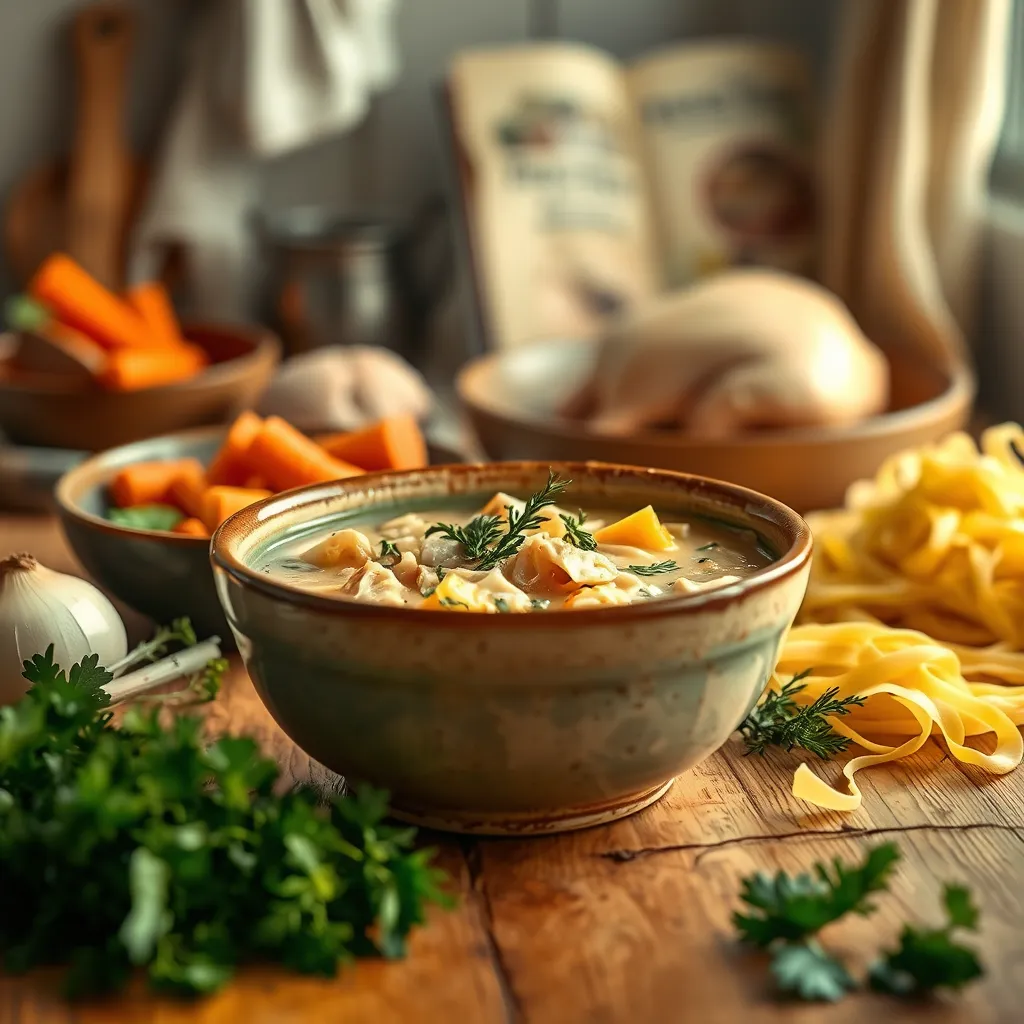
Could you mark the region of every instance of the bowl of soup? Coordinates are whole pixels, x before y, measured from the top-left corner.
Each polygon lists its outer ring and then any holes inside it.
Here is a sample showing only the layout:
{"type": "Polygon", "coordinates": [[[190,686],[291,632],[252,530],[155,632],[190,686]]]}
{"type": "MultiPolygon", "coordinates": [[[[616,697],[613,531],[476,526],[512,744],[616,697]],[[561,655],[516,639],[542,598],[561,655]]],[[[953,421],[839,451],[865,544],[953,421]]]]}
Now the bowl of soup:
{"type": "Polygon", "coordinates": [[[721,746],[760,697],[805,592],[812,542],[804,520],[781,503],[738,486],[678,473],[592,463],[497,463],[375,474],[292,491],[254,505],[225,521],[212,538],[211,553],[219,599],[259,695],[284,731],[316,760],[345,777],[389,789],[396,817],[430,827],[488,835],[562,831],[615,820],[652,803],[667,791],[673,779],[721,746]]]}

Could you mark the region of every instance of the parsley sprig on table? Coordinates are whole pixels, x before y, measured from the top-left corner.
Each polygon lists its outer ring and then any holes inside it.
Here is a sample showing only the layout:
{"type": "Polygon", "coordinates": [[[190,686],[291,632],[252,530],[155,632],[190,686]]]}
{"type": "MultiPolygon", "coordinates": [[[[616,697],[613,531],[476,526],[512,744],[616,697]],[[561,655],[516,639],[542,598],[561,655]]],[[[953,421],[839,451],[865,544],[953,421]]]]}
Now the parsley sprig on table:
{"type": "Polygon", "coordinates": [[[425,903],[444,900],[429,851],[412,849],[414,830],[385,825],[386,795],[366,789],[323,806],[316,795],[303,789],[277,796],[278,766],[260,755],[253,738],[227,735],[206,746],[199,718],[180,716],[164,728],[158,710],[129,709],[119,729],[112,726],[104,684],[112,678],[92,654],[66,672],[52,662],[52,649],[26,663],[26,676],[33,685],[23,699],[0,713],[0,945],[8,970],[23,970],[40,963],[67,963],[67,992],[77,994],[120,986],[133,966],[144,968],[153,987],[188,994],[212,992],[224,984],[240,962],[272,959],[300,971],[331,974],[342,959],[367,954],[402,955],[406,933],[423,919],[425,903]]]}
{"type": "MultiPolygon", "coordinates": [[[[868,917],[875,909],[870,897],[888,890],[891,874],[901,855],[893,843],[884,843],[869,850],[861,865],[847,866],[836,858],[831,866],[815,863],[813,872],[792,876],[780,871],[773,878],[759,872],[743,880],[740,897],[748,910],[734,913],[733,922],[743,941],[772,953],[771,970],[781,990],[807,1000],[837,1001],[858,985],[843,963],[823,948],[816,938],[823,928],[851,914],[868,917]]],[[[944,929],[921,930],[905,925],[898,948],[886,954],[872,969],[868,980],[874,989],[896,995],[918,994],[943,987],[958,988],[983,974],[974,951],[957,943],[952,936],[954,928],[976,929],[978,915],[965,888],[947,885],[943,895],[949,921],[944,929]]]]}
{"type": "Polygon", "coordinates": [[[555,504],[558,497],[571,484],[571,480],[563,480],[550,470],[548,479],[543,488],[526,499],[522,512],[511,506],[506,506],[505,530],[501,517],[494,515],[478,515],[463,527],[451,524],[437,523],[427,528],[426,535],[437,533],[460,543],[467,557],[477,563],[473,568],[482,571],[491,570],[518,552],[528,532],[543,526],[544,518],[539,514],[542,509],[555,504]]]}
{"type": "Polygon", "coordinates": [[[850,740],[834,731],[828,720],[829,715],[845,716],[855,707],[864,706],[865,698],[857,696],[837,699],[838,688],[830,688],[809,704],[801,704],[793,698],[806,688],[801,681],[813,671],[809,669],[795,676],[778,690],[768,692],[739,727],[749,753],[764,755],[768,746],[779,746],[788,752],[798,746],[825,760],[848,749],[850,740]]]}

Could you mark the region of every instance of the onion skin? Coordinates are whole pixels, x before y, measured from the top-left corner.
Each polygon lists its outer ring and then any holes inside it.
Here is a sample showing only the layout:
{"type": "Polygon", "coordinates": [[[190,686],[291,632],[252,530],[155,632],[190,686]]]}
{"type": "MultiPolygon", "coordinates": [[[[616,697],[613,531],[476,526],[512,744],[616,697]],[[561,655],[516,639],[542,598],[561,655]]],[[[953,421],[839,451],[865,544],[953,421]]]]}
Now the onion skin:
{"type": "Polygon", "coordinates": [[[30,555],[10,556],[0,562],[0,706],[15,702],[22,697],[30,685],[23,675],[23,663],[53,644],[53,661],[66,671],[89,654],[97,653],[100,666],[112,664],[127,654],[127,638],[123,622],[110,600],[92,584],[77,577],[53,571],[41,565],[30,555]]]}

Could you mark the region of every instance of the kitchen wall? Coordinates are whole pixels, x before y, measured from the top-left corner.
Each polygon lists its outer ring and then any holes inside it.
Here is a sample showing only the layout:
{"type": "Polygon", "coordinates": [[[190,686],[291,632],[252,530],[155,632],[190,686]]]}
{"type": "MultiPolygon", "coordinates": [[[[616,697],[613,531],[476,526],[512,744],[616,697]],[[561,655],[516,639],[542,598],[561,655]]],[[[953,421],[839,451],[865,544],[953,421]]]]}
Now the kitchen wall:
{"type": "MultiPolygon", "coordinates": [[[[553,36],[593,43],[625,59],[672,40],[715,33],[769,35],[799,43],[813,55],[820,74],[825,70],[831,26],[840,0],[401,0],[398,31],[403,70],[398,86],[379,100],[369,120],[353,134],[276,161],[265,172],[265,203],[276,206],[299,201],[329,201],[351,206],[381,205],[406,213],[421,197],[441,187],[443,162],[438,133],[435,88],[450,55],[461,47],[553,36]]],[[[78,0],[0,0],[0,193],[5,199],[15,183],[29,168],[60,153],[69,141],[73,98],[71,60],[65,29],[78,0]]],[[[127,116],[132,141],[140,152],[152,152],[183,66],[188,26],[200,5],[214,0],[136,0],[141,22],[127,116]]],[[[10,279],[0,261],[0,295],[9,289],[10,279]]]]}

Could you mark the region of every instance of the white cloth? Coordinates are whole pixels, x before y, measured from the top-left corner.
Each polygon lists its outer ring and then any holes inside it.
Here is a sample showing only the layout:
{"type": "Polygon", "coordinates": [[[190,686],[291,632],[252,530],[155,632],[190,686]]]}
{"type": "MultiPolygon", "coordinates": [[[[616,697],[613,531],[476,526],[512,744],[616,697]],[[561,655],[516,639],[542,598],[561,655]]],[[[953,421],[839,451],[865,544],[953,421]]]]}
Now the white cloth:
{"type": "Polygon", "coordinates": [[[366,114],[372,95],[392,84],[400,70],[393,32],[398,0],[211,0],[201,16],[191,60],[149,196],[134,237],[130,275],[134,279],[154,276],[166,245],[176,243],[184,246],[191,314],[219,318],[245,318],[253,272],[249,214],[258,199],[258,163],[351,128],[366,114]]]}
{"type": "Polygon", "coordinates": [[[840,27],[835,91],[824,124],[822,282],[844,300],[868,336],[883,348],[898,346],[940,365],[969,359],[963,337],[972,327],[987,169],[997,140],[1005,96],[1005,72],[1009,35],[1009,0],[846,0],[840,27]]]}

